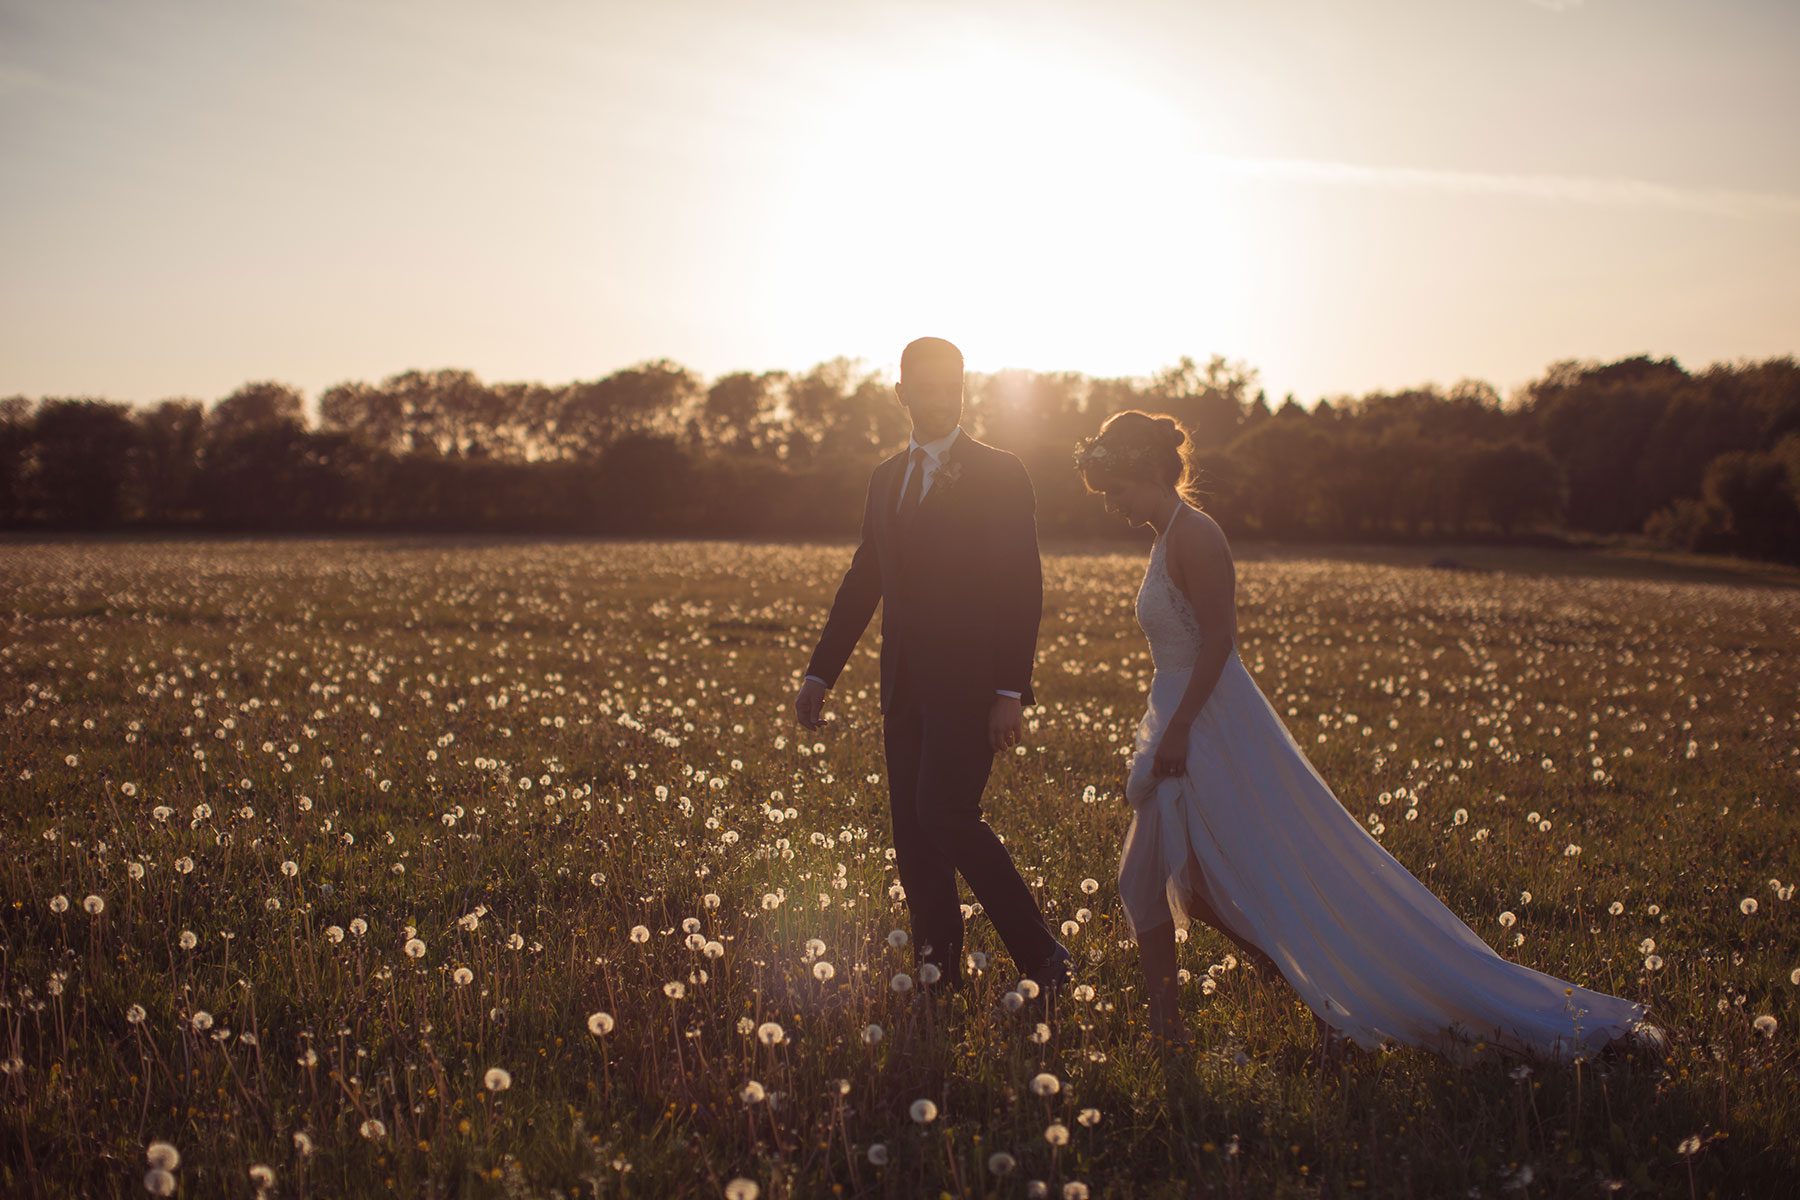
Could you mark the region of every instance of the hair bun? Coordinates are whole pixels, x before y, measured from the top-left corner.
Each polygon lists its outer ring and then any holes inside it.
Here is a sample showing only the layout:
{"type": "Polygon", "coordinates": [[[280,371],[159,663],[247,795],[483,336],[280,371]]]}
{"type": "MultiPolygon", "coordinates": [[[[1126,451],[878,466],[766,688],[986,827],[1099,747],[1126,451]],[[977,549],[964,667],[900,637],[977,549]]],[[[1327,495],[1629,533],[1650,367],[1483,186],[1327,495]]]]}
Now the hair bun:
{"type": "Polygon", "coordinates": [[[1174,449],[1179,449],[1186,439],[1185,432],[1174,418],[1167,415],[1157,418],[1156,423],[1162,435],[1167,446],[1174,449]]]}

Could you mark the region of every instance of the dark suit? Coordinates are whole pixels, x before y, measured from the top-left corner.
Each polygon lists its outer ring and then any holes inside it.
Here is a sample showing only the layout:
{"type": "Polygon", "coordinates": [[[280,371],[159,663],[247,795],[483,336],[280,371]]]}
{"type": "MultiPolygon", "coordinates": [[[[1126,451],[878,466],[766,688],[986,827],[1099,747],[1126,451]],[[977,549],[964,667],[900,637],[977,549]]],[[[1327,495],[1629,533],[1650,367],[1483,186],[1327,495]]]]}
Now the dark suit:
{"type": "Polygon", "coordinates": [[[960,871],[984,907],[1020,971],[1027,974],[1049,957],[1057,944],[1010,857],[981,814],[981,796],[993,763],[987,721],[998,690],[1020,691],[1022,704],[1035,704],[1031,676],[1042,606],[1042,578],[1036,537],[1035,497],[1028,475],[1016,456],[971,438],[959,432],[911,519],[903,524],[896,512],[909,461],[904,450],[879,464],[872,474],[858,546],[806,672],[833,685],[879,603],[882,607],[880,691],[896,858],[914,928],[915,954],[937,964],[950,982],[961,979],[963,931],[955,874],[960,871]]]}

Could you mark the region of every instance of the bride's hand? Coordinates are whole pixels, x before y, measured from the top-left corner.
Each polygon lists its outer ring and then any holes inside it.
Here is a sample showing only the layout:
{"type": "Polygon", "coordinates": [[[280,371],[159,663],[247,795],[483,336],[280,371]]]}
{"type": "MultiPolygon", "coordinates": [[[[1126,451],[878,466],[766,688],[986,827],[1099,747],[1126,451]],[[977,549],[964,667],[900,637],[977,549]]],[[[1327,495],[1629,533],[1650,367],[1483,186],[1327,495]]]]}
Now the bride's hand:
{"type": "Polygon", "coordinates": [[[1185,773],[1189,739],[1189,726],[1182,724],[1174,724],[1164,731],[1156,749],[1151,772],[1154,778],[1165,778],[1178,777],[1185,773]]]}

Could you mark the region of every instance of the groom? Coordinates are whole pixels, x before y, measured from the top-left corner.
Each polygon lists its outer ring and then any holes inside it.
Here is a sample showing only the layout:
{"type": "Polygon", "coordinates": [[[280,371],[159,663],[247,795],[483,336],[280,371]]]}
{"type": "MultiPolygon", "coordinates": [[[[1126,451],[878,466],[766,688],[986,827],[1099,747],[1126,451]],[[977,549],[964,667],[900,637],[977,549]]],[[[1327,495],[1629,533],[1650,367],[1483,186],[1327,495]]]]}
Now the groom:
{"type": "Polygon", "coordinates": [[[904,348],[896,393],[914,423],[909,448],[878,464],[871,477],[859,545],[840,586],[794,705],[801,725],[819,729],[824,700],[880,602],[882,606],[880,696],[896,861],[912,921],[917,962],[936,964],[950,990],[963,986],[963,922],[956,877],[960,871],[985,909],[1019,970],[1047,989],[1057,989],[1068,979],[1070,954],[1054,937],[999,838],[982,817],[981,798],[995,755],[1021,739],[1023,705],[1035,703],[1030,681],[1043,600],[1031,481],[1019,459],[962,432],[963,362],[959,349],[941,338],[919,338],[904,348]]]}

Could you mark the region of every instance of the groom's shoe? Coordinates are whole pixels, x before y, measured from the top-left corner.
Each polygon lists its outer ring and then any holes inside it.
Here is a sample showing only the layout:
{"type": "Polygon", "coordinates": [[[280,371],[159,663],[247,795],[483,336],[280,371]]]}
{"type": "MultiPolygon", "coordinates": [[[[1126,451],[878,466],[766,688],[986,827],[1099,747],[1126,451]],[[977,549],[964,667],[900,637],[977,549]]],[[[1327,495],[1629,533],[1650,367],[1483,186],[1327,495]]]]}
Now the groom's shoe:
{"type": "Polygon", "coordinates": [[[1039,1020],[1047,1023],[1055,1021],[1056,1002],[1062,990],[1072,976],[1072,953],[1058,942],[1045,961],[1024,975],[1038,986],[1039,992],[1033,1003],[1039,1020]]]}
{"type": "Polygon", "coordinates": [[[1040,965],[1026,974],[1045,991],[1058,991],[1068,982],[1072,975],[1072,954],[1064,945],[1057,943],[1048,958],[1040,965]]]}

